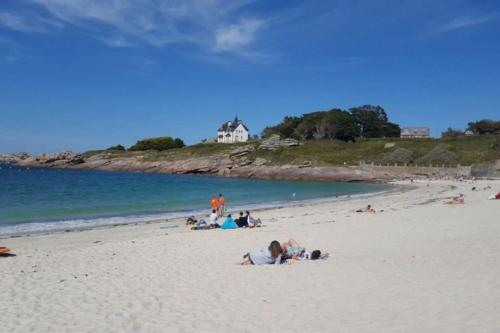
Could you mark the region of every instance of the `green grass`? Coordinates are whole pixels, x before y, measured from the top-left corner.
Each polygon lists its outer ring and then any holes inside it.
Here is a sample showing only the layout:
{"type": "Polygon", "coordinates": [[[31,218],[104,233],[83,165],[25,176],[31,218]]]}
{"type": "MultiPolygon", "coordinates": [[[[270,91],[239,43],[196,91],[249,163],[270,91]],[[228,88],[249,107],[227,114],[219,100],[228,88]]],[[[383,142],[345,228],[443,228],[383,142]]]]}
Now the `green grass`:
{"type": "Polygon", "coordinates": [[[352,165],[358,164],[360,160],[373,161],[380,159],[381,155],[392,151],[398,148],[411,149],[414,153],[414,158],[417,159],[424,155],[439,144],[443,144],[447,145],[448,149],[458,155],[458,163],[464,165],[470,165],[475,163],[488,162],[492,162],[500,158],[500,152],[494,149],[495,140],[499,140],[494,136],[478,136],[476,137],[463,137],[447,139],[373,139],[358,140],[356,143],[348,143],[341,141],[320,140],[316,141],[307,141],[302,146],[283,149],[274,152],[258,151],[251,154],[250,158],[254,159],[258,157],[266,158],[270,163],[275,165],[288,164],[300,164],[307,160],[312,162],[316,165],[322,166],[347,164],[352,165]],[[386,143],[395,143],[394,147],[388,149],[384,147],[386,143]]]}
{"type": "MultiPolygon", "coordinates": [[[[397,138],[385,139],[365,139],[347,143],[342,141],[320,140],[308,141],[299,146],[280,149],[272,152],[268,151],[256,150],[247,156],[251,160],[261,157],[266,159],[270,165],[300,164],[307,160],[318,166],[341,165],[345,163],[349,165],[357,165],[360,160],[371,161],[376,161],[384,154],[399,148],[411,149],[416,160],[438,145],[443,144],[447,146],[449,150],[457,154],[459,165],[469,165],[477,163],[488,163],[500,158],[500,151],[495,149],[495,144],[500,138],[500,136],[490,136],[480,136],[437,139],[401,139],[397,138]],[[384,147],[386,143],[395,143],[394,147],[388,149],[384,147]]],[[[240,147],[250,145],[257,147],[259,142],[253,141],[248,143],[228,144],[219,144],[215,143],[201,144],[159,152],[155,151],[91,151],[83,154],[87,158],[96,154],[106,154],[106,158],[137,157],[145,161],[169,161],[226,154],[240,147]]]]}

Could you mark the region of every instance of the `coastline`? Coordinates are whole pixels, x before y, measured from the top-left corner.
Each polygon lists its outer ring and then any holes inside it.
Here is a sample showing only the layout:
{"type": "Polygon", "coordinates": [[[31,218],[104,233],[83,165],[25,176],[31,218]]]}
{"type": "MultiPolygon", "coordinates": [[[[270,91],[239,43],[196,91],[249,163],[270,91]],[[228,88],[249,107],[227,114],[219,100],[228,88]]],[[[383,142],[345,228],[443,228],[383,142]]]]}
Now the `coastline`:
{"type": "Polygon", "coordinates": [[[18,332],[89,331],[124,331],[158,332],[166,327],[173,332],[240,332],[284,332],[383,331],[387,332],[456,331],[496,331],[500,329],[497,300],[500,296],[498,253],[500,202],[486,199],[492,192],[500,190],[500,180],[459,181],[451,180],[418,180],[413,184],[407,181],[394,184],[414,187],[366,198],[263,210],[254,215],[264,220],[265,227],[253,229],[193,231],[185,227],[161,229],[161,223],[130,225],[121,227],[3,239],[0,245],[10,247],[17,257],[0,258],[2,325],[5,330],[18,332]],[[310,250],[317,248],[330,253],[330,259],[318,262],[299,262],[278,267],[233,266],[244,253],[264,247],[273,239],[283,241],[291,237],[310,250]],[[442,204],[459,193],[464,193],[465,205],[442,204]],[[375,214],[354,212],[368,204],[378,210],[375,214]],[[237,316],[238,309],[244,309],[245,315],[237,316]],[[207,313],[214,305],[216,310],[207,313]]]}
{"type": "MultiPolygon", "coordinates": [[[[207,209],[199,209],[187,211],[178,211],[150,214],[94,218],[91,220],[104,220],[102,224],[96,224],[88,226],[79,226],[64,224],[58,227],[57,223],[62,222],[73,222],[74,220],[62,221],[53,221],[57,224],[52,229],[46,230],[31,230],[7,233],[7,232],[0,233],[0,240],[11,238],[28,237],[41,235],[58,234],[73,232],[77,232],[109,228],[124,227],[131,225],[153,224],[168,223],[170,228],[175,228],[183,226],[187,217],[193,215],[199,217],[203,217],[208,218],[207,209]],[[130,222],[119,222],[127,219],[130,222]]],[[[319,205],[325,203],[332,203],[371,197],[380,196],[394,192],[411,190],[414,187],[410,185],[393,185],[386,183],[390,187],[385,190],[349,195],[308,199],[285,202],[279,201],[266,204],[249,204],[230,208],[228,212],[235,215],[240,211],[250,210],[253,214],[276,209],[280,209],[290,207],[302,207],[306,205],[311,206],[319,205]]],[[[12,226],[13,227],[19,226],[28,228],[31,225],[43,225],[47,222],[30,222],[12,226]]],[[[88,219],[76,219],[78,221],[88,221],[88,219]]]]}

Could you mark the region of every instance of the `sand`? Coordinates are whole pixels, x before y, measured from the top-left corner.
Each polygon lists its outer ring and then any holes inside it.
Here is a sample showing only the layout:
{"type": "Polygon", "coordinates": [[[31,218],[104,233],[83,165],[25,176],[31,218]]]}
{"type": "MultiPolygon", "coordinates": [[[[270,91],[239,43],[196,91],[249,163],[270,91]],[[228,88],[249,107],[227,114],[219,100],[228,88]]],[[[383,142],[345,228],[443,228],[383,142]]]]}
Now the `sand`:
{"type": "Polygon", "coordinates": [[[0,239],[0,245],[11,247],[18,256],[0,259],[0,331],[5,332],[500,332],[500,201],[485,200],[492,193],[500,189],[500,181],[457,182],[453,181],[421,181],[414,184],[412,190],[347,201],[268,210],[255,214],[265,222],[263,229],[192,231],[184,227],[163,230],[158,223],[16,238],[0,239]],[[292,236],[309,249],[318,248],[333,254],[328,260],[302,262],[278,266],[235,266],[244,253],[267,246],[274,239],[284,241],[292,236]],[[465,205],[443,205],[443,201],[459,193],[465,194],[465,205]],[[383,212],[373,214],[353,212],[369,203],[383,212]],[[470,191],[472,186],[483,189],[489,183],[491,190],[470,191]]]}

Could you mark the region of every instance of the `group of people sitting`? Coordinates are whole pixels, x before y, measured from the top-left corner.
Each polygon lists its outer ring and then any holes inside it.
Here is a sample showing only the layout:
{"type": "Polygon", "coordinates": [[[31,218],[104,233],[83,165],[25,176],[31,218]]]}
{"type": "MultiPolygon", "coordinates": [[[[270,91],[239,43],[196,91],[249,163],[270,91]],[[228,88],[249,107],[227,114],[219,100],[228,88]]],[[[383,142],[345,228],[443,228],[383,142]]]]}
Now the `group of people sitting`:
{"type": "Polygon", "coordinates": [[[329,253],[323,253],[319,250],[315,250],[311,252],[300,246],[294,239],[290,239],[287,242],[281,243],[275,240],[271,242],[268,247],[260,250],[259,251],[249,252],[243,256],[243,260],[235,264],[238,265],[260,265],[273,264],[277,265],[282,264],[292,264],[294,260],[312,260],[325,259],[329,257],[329,253]]]}
{"type": "Polygon", "coordinates": [[[223,223],[219,224],[220,217],[217,210],[213,209],[211,214],[209,216],[209,220],[208,222],[203,219],[196,220],[194,216],[189,217],[186,221],[186,225],[193,225],[192,230],[201,230],[221,228],[222,229],[227,229],[248,228],[261,227],[262,223],[260,219],[256,219],[251,216],[249,211],[246,211],[246,215],[242,212],[239,213],[239,218],[235,219],[232,218],[231,214],[228,214],[223,223]]]}

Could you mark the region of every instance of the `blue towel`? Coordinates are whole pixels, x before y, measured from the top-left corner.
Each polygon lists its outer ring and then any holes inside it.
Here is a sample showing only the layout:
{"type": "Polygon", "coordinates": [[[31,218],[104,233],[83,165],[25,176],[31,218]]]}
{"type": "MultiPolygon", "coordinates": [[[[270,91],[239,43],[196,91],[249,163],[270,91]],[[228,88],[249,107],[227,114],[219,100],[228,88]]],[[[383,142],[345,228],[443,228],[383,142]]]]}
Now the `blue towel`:
{"type": "Polygon", "coordinates": [[[231,217],[227,217],[223,224],[222,223],[221,229],[234,229],[238,228],[238,227],[234,221],[231,217]]]}

